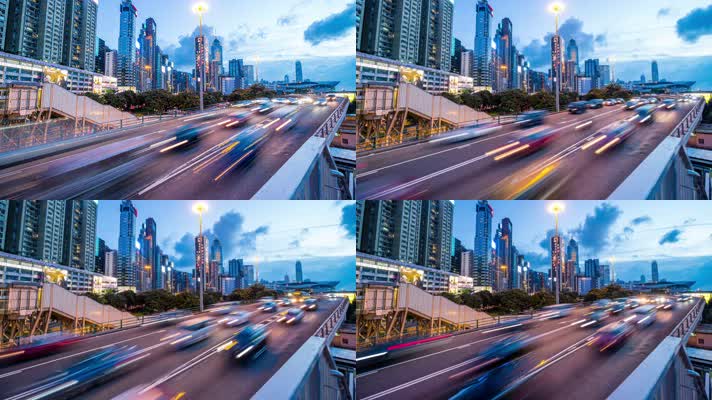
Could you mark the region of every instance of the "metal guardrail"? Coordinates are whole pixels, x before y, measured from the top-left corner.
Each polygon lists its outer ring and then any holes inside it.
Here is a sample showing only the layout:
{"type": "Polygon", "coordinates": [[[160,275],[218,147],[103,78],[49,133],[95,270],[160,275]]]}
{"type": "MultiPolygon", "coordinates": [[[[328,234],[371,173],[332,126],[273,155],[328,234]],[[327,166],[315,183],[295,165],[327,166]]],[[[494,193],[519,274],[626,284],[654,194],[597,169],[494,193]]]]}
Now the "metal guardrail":
{"type": "Polygon", "coordinates": [[[341,325],[345,318],[347,310],[349,306],[349,300],[345,296],[337,308],[322,324],[316,331],[313,336],[321,337],[326,339],[327,343],[331,342],[335,335],[338,327],[341,325]]]}
{"type": "Polygon", "coordinates": [[[691,133],[691,129],[690,129],[697,118],[703,111],[706,104],[704,98],[699,98],[698,103],[672,131],[670,136],[675,137],[682,138],[691,133]]]}
{"type": "Polygon", "coordinates": [[[349,100],[346,98],[340,98],[340,104],[324,123],[316,129],[314,136],[316,137],[327,138],[331,136],[341,124],[345,118],[348,108],[349,104],[349,100]]]}
{"type": "Polygon", "coordinates": [[[680,323],[678,323],[671,333],[670,336],[682,338],[685,343],[692,332],[694,327],[698,324],[702,317],[703,312],[705,303],[702,299],[697,299],[697,303],[686,315],[680,323]]]}

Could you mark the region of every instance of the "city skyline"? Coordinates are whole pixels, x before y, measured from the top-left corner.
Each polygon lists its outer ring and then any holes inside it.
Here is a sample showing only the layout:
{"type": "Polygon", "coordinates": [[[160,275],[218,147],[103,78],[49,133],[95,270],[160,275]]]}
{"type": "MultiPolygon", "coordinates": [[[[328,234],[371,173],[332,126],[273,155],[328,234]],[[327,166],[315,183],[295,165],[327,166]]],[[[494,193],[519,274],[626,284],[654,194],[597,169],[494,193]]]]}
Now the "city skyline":
{"type": "MultiPolygon", "coordinates": [[[[658,60],[661,79],[673,80],[697,80],[696,88],[709,89],[712,85],[712,76],[709,72],[712,64],[712,35],[698,26],[706,15],[712,15],[712,7],[700,8],[699,2],[689,0],[677,2],[673,5],[665,1],[651,1],[644,7],[639,7],[632,3],[619,4],[609,0],[593,3],[576,0],[564,2],[564,10],[560,17],[560,34],[565,44],[574,37],[580,49],[579,61],[581,65],[585,59],[598,58],[602,64],[608,64],[608,58],[615,68],[615,78],[627,81],[637,81],[643,72],[649,80],[651,76],[651,61],[658,60]],[[608,9],[626,17],[626,25],[619,24],[617,19],[609,17],[608,9]]],[[[551,65],[550,44],[554,29],[554,16],[548,11],[549,1],[538,0],[524,8],[512,0],[489,1],[495,12],[490,24],[490,36],[493,37],[498,24],[505,18],[509,18],[513,25],[513,43],[535,70],[546,72],[551,65]]],[[[466,48],[473,49],[474,44],[476,0],[466,0],[455,3],[453,36],[461,41],[466,48]]]]}
{"type": "MultiPolygon", "coordinates": [[[[305,5],[293,0],[290,5],[282,1],[270,0],[258,3],[231,3],[215,1],[208,2],[208,10],[204,17],[204,33],[209,44],[217,37],[226,49],[223,58],[226,70],[229,59],[244,59],[245,63],[259,65],[260,80],[281,81],[287,73],[293,81],[295,77],[294,62],[302,60],[304,78],[314,81],[327,80],[340,80],[343,88],[352,90],[355,86],[353,37],[354,23],[344,23],[354,19],[353,3],[320,1],[314,0],[305,5]],[[264,13],[265,9],[280,10],[274,13],[264,13]],[[241,16],[238,24],[234,19],[235,14],[241,16]],[[309,13],[300,11],[309,9],[309,13]]],[[[198,17],[191,12],[193,3],[186,0],[175,1],[175,7],[165,8],[157,2],[146,2],[137,0],[132,3],[138,10],[136,21],[136,38],[141,26],[148,18],[153,18],[157,26],[157,44],[176,66],[178,70],[189,72],[194,68],[194,37],[198,35],[198,17]]],[[[111,49],[117,49],[119,33],[119,5],[122,0],[104,0],[99,7],[97,37],[102,38],[111,49]]]]}
{"type": "MultiPolygon", "coordinates": [[[[353,240],[355,225],[354,204],[350,202],[335,202],[327,207],[321,207],[317,210],[308,202],[296,204],[292,202],[244,202],[214,201],[207,202],[208,210],[203,217],[203,229],[210,242],[217,237],[222,244],[224,269],[229,259],[243,259],[246,264],[258,264],[260,279],[271,281],[282,281],[286,270],[290,277],[294,277],[294,263],[298,260],[302,262],[305,278],[315,280],[340,280],[339,288],[352,289],[356,286],[353,273],[355,248],[353,240]]],[[[198,231],[198,219],[191,209],[194,202],[182,201],[132,201],[138,213],[136,220],[135,233],[148,218],[154,219],[157,227],[157,243],[164,254],[169,255],[177,270],[191,272],[195,266],[194,238],[198,231]],[[174,218],[184,214],[186,218],[174,218]]],[[[98,223],[97,236],[105,241],[108,248],[117,249],[119,233],[119,211],[120,201],[100,201],[97,216],[98,223]]]]}
{"type": "MultiPolygon", "coordinates": [[[[617,278],[626,281],[637,281],[642,273],[650,280],[652,261],[657,260],[660,270],[660,278],[671,280],[696,280],[695,289],[712,289],[712,278],[706,277],[703,271],[712,266],[712,251],[709,246],[712,235],[712,220],[702,217],[694,203],[687,207],[668,202],[639,202],[569,201],[564,203],[565,209],[560,215],[560,233],[566,244],[572,237],[579,243],[580,251],[579,259],[581,267],[587,258],[599,258],[602,264],[608,264],[613,257],[617,278]]],[[[549,241],[554,229],[554,217],[546,210],[552,202],[544,201],[514,202],[510,201],[488,201],[494,211],[492,233],[504,218],[510,218],[513,226],[513,244],[535,270],[545,272],[550,268],[549,241]]],[[[461,240],[464,246],[471,250],[474,239],[476,201],[456,201],[454,220],[453,237],[461,240]]]]}

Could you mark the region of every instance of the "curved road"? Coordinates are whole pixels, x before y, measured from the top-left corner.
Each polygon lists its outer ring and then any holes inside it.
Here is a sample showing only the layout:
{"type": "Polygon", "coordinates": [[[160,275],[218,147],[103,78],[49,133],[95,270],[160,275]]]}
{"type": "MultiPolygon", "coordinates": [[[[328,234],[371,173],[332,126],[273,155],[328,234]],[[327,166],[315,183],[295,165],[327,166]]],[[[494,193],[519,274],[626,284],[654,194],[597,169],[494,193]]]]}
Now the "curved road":
{"type": "Polygon", "coordinates": [[[357,170],[357,198],[362,199],[560,199],[606,199],[662,141],[693,107],[695,103],[682,103],[674,110],[659,109],[655,116],[655,123],[638,127],[627,140],[599,155],[594,154],[595,147],[585,149],[587,143],[592,140],[601,129],[614,122],[634,117],[634,112],[625,110],[619,105],[588,111],[584,114],[572,115],[566,112],[550,115],[545,122],[559,133],[555,140],[547,146],[532,154],[520,156],[514,155],[498,161],[494,158],[506,152],[490,153],[504,148],[527,133],[515,124],[502,126],[498,132],[470,140],[459,140],[473,128],[454,131],[426,142],[359,156],[357,170]]]}
{"type": "MultiPolygon", "coordinates": [[[[186,399],[206,399],[210,400],[249,399],[316,331],[327,317],[336,309],[340,300],[321,299],[317,312],[308,312],[300,324],[289,326],[275,322],[278,314],[255,312],[250,319],[251,323],[267,325],[270,332],[266,351],[257,358],[244,366],[234,363],[228,352],[220,351],[219,347],[228,341],[241,327],[220,327],[218,332],[206,340],[183,350],[176,351],[169,346],[169,336],[175,331],[175,326],[163,326],[159,324],[110,333],[85,339],[60,353],[0,369],[0,399],[25,393],[34,385],[63,371],[80,360],[109,345],[134,345],[147,351],[148,355],[123,374],[81,395],[82,399],[108,400],[136,387],[154,387],[170,398],[179,395],[186,399]]],[[[256,311],[258,304],[239,306],[241,310],[256,311]]]]}
{"type": "Polygon", "coordinates": [[[250,199],[314,133],[339,104],[334,102],[326,106],[305,105],[301,106],[286,105],[278,106],[267,114],[255,114],[246,123],[232,126],[226,116],[238,109],[225,109],[142,127],[130,129],[100,143],[29,161],[0,170],[0,199],[66,199],[85,198],[118,199],[122,198],[143,199],[250,199]],[[175,133],[188,124],[205,128],[197,142],[175,147],[175,133]]]}

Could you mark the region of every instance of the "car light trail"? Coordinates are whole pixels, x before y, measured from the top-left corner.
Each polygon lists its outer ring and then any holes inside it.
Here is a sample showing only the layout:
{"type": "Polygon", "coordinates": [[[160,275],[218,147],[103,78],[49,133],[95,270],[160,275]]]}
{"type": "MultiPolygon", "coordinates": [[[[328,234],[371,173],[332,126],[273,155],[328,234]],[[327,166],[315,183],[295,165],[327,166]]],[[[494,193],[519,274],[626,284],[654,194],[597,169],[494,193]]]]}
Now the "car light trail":
{"type": "Polygon", "coordinates": [[[651,116],[650,115],[644,118],[644,119],[639,122],[642,123],[643,123],[651,119],[651,116]]]}
{"type": "Polygon", "coordinates": [[[582,146],[581,149],[582,150],[586,150],[591,147],[595,144],[603,140],[607,137],[606,135],[602,135],[595,139],[590,141],[582,146]]]}
{"type": "Polygon", "coordinates": [[[598,155],[602,153],[612,146],[619,142],[621,140],[618,138],[616,138],[614,139],[596,151],[596,152],[594,153],[598,155]]]}
{"type": "Polygon", "coordinates": [[[531,146],[527,144],[510,151],[494,158],[495,161],[498,161],[517,153],[527,149],[531,146]]]}
{"type": "Polygon", "coordinates": [[[188,140],[184,140],[180,142],[168,147],[161,150],[160,153],[164,153],[171,150],[181,146],[188,143],[188,140]]]}
{"type": "Polygon", "coordinates": [[[292,122],[292,119],[290,119],[288,120],[277,128],[276,127],[276,131],[279,131],[285,127],[290,123],[292,122]]]}
{"type": "Polygon", "coordinates": [[[281,119],[279,118],[278,118],[263,126],[265,129],[276,123],[281,119]]]}
{"type": "Polygon", "coordinates": [[[251,150],[239,159],[220,174],[219,176],[214,179],[214,181],[218,181],[232,169],[235,167],[248,156],[252,154],[253,150],[251,150]]]}
{"type": "Polygon", "coordinates": [[[504,146],[486,153],[485,154],[486,156],[490,156],[496,154],[497,154],[508,149],[516,146],[520,144],[520,143],[521,142],[517,141],[504,146]]]}
{"type": "Polygon", "coordinates": [[[581,128],[585,127],[592,124],[592,121],[588,121],[584,123],[575,127],[576,131],[577,130],[581,128]]]}

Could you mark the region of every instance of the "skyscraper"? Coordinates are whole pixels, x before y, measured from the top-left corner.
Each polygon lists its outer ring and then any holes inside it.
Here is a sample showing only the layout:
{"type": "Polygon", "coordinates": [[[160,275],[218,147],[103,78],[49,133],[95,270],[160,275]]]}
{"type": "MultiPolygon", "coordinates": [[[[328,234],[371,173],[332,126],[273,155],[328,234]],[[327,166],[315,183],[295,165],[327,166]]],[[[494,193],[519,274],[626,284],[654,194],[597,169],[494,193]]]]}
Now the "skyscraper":
{"type": "Polygon", "coordinates": [[[610,66],[608,65],[599,65],[598,69],[599,73],[599,81],[600,87],[604,87],[611,83],[611,75],[610,66]]]}
{"type": "Polygon", "coordinates": [[[295,82],[299,83],[303,82],[303,74],[302,65],[301,61],[297,60],[295,64],[295,82]]]}
{"type": "Polygon", "coordinates": [[[601,273],[598,259],[586,259],[585,262],[585,267],[584,272],[585,276],[592,278],[592,282],[591,287],[595,289],[595,288],[599,288],[603,286],[601,280],[601,273]]]}
{"type": "Polygon", "coordinates": [[[105,67],[104,75],[112,77],[117,77],[118,69],[118,53],[116,50],[106,51],[104,67],[105,67]]]}
{"type": "Polygon", "coordinates": [[[551,79],[552,85],[552,89],[555,91],[561,91],[563,75],[563,48],[562,39],[560,35],[556,34],[551,37],[551,57],[552,75],[551,79]]]}
{"type": "Polygon", "coordinates": [[[96,263],[95,259],[96,255],[97,213],[98,209],[98,205],[96,201],[88,201],[68,200],[65,207],[63,264],[74,268],[94,271],[96,263]]]}
{"type": "Polygon", "coordinates": [[[491,240],[492,219],[494,216],[494,211],[487,201],[478,201],[476,206],[475,229],[473,269],[470,276],[473,277],[475,286],[492,286],[490,266],[491,240]]]}
{"type": "Polygon", "coordinates": [[[497,91],[504,91],[512,88],[512,70],[514,63],[513,64],[512,43],[512,24],[510,18],[504,18],[501,22],[498,28],[497,34],[499,41],[497,44],[497,53],[499,61],[500,78],[497,84],[497,91]]]}
{"type": "MultiPolygon", "coordinates": [[[[3,48],[5,45],[7,33],[8,20],[9,14],[9,9],[10,1],[6,0],[1,2],[0,3],[0,48],[3,48]]],[[[2,244],[0,242],[0,247],[2,244]]]]}
{"type": "Polygon", "coordinates": [[[146,91],[158,89],[160,81],[157,77],[160,73],[160,65],[156,64],[158,51],[157,40],[157,26],[154,18],[148,18],[143,25],[140,31],[139,36],[140,52],[138,74],[139,74],[138,87],[138,91],[146,91]]]}
{"type": "MultiPolygon", "coordinates": [[[[451,254],[451,272],[457,274],[464,275],[461,269],[462,263],[462,255],[465,250],[460,239],[453,237],[452,249],[451,254]]],[[[465,276],[470,276],[469,273],[465,276]]]]}
{"type": "Polygon", "coordinates": [[[579,267],[579,249],[578,244],[572,237],[566,247],[565,263],[564,264],[566,268],[563,274],[562,283],[567,286],[567,288],[573,291],[576,286],[576,276],[580,274],[579,267]]]}
{"type": "Polygon", "coordinates": [[[513,226],[511,220],[508,218],[503,218],[500,224],[500,234],[496,243],[497,251],[497,267],[500,272],[500,278],[498,284],[498,290],[505,290],[515,288],[516,279],[514,276],[516,273],[516,267],[514,255],[513,240],[513,226]]]}
{"type": "Polygon", "coordinates": [[[98,0],[67,0],[66,5],[64,27],[63,54],[63,64],[75,68],[84,69],[90,71],[95,71],[95,51],[97,24],[98,0]]]}
{"type": "Polygon", "coordinates": [[[221,43],[218,38],[214,38],[214,39],[210,47],[210,69],[209,67],[210,75],[207,79],[209,83],[210,81],[212,87],[216,89],[216,90],[220,88],[220,76],[224,73],[223,52],[223,47],[221,43]]]}
{"type": "Polygon", "coordinates": [[[48,62],[62,64],[65,17],[67,0],[14,0],[10,2],[5,2],[9,8],[7,22],[7,32],[5,42],[5,51],[22,56],[48,62]]]}
{"type": "Polygon", "coordinates": [[[409,263],[418,263],[419,255],[421,212],[421,201],[394,201],[393,223],[394,229],[393,233],[394,237],[393,243],[392,258],[409,263]]]}
{"type": "Polygon", "coordinates": [[[104,239],[100,238],[97,238],[97,243],[95,257],[95,264],[94,271],[98,273],[105,274],[106,254],[110,249],[106,244],[104,239]]]}
{"type": "Polygon", "coordinates": [[[657,261],[652,261],[651,266],[651,278],[652,282],[658,282],[659,280],[658,264],[657,261]]]}
{"type": "MultiPolygon", "coordinates": [[[[135,57],[135,21],[138,16],[137,8],[132,4],[132,0],[123,0],[120,7],[120,28],[119,39],[118,58],[117,63],[118,67],[117,71],[118,85],[121,87],[136,87],[136,80],[134,67],[135,57]]],[[[122,268],[120,259],[119,266],[119,270],[122,268]]],[[[120,257],[121,259],[121,249],[119,249],[120,257]]]]}
{"type": "Polygon", "coordinates": [[[206,36],[195,36],[195,61],[196,87],[200,87],[199,81],[205,79],[203,88],[206,89],[209,82],[210,73],[209,68],[209,63],[206,40],[206,36]]]}
{"type": "MultiPolygon", "coordinates": [[[[568,43],[566,50],[566,57],[565,61],[569,62],[570,61],[574,63],[575,70],[571,72],[576,76],[579,72],[579,50],[575,40],[572,37],[568,43]]],[[[567,69],[567,74],[569,73],[567,69]]]]}
{"type": "Polygon", "coordinates": [[[453,37],[451,51],[451,65],[450,72],[461,75],[468,76],[470,75],[470,71],[461,71],[462,59],[462,53],[464,48],[461,43],[460,39],[453,37]]]}
{"type": "Polygon", "coordinates": [[[419,245],[419,260],[418,264],[424,266],[431,268],[449,271],[451,266],[451,247],[452,239],[454,206],[452,202],[445,200],[430,200],[421,202],[421,214],[419,245]]]}
{"type": "Polygon", "coordinates": [[[659,77],[658,64],[656,60],[652,61],[651,70],[652,68],[652,82],[655,83],[659,82],[659,77]]]}
{"type": "MultiPolygon", "coordinates": [[[[491,86],[490,56],[491,48],[490,25],[490,19],[494,17],[493,8],[488,4],[488,0],[479,0],[476,6],[476,21],[474,47],[474,56],[472,68],[472,76],[474,79],[474,86],[491,86]]],[[[467,74],[464,70],[462,73],[467,74]]]]}
{"type": "Polygon", "coordinates": [[[585,76],[592,78],[592,89],[596,89],[601,87],[600,84],[600,80],[599,59],[587,59],[585,62],[585,76]]]}
{"type": "Polygon", "coordinates": [[[138,217],[138,212],[130,200],[121,202],[120,209],[120,217],[117,267],[116,276],[118,279],[118,286],[123,287],[136,287],[136,273],[134,264],[135,258],[135,241],[136,237],[135,230],[135,222],[138,217]]]}
{"type": "Polygon", "coordinates": [[[561,235],[555,235],[551,237],[550,246],[550,255],[551,265],[550,274],[553,293],[556,289],[557,284],[560,292],[565,286],[562,282],[564,278],[563,269],[564,260],[563,241],[561,235]],[[559,274],[561,271],[561,280],[559,280],[559,274]]]}
{"type": "Polygon", "coordinates": [[[427,67],[450,72],[451,60],[450,54],[452,41],[453,24],[454,0],[422,0],[421,16],[419,33],[420,37],[418,55],[418,64],[427,67]]]}
{"type": "Polygon", "coordinates": [[[160,258],[160,253],[158,247],[157,226],[155,220],[152,218],[148,218],[145,222],[144,227],[142,230],[143,235],[140,238],[142,255],[144,264],[138,267],[143,269],[147,272],[150,282],[150,289],[163,289],[163,279],[160,258]]]}
{"type": "Polygon", "coordinates": [[[210,260],[217,262],[218,274],[223,274],[223,258],[222,247],[221,243],[219,239],[215,238],[212,243],[210,249],[210,260]]]}
{"type": "Polygon", "coordinates": [[[207,270],[209,266],[208,239],[205,235],[199,235],[195,237],[195,257],[196,263],[194,271],[194,275],[196,280],[196,290],[200,290],[198,285],[202,285],[204,291],[207,286],[207,282],[210,276],[207,270]],[[204,273],[205,279],[203,282],[202,277],[204,273]]]}
{"type": "Polygon", "coordinates": [[[106,44],[104,40],[100,38],[97,38],[96,52],[95,57],[95,71],[101,74],[105,74],[106,68],[106,54],[110,49],[106,44]]]}
{"type": "Polygon", "coordinates": [[[303,282],[303,274],[302,265],[301,261],[297,260],[295,266],[295,278],[297,283],[299,283],[303,282]]]}

